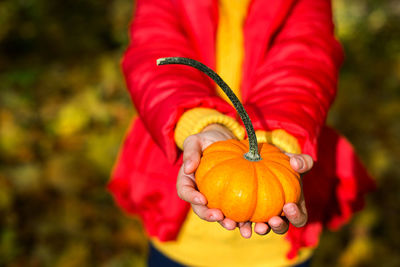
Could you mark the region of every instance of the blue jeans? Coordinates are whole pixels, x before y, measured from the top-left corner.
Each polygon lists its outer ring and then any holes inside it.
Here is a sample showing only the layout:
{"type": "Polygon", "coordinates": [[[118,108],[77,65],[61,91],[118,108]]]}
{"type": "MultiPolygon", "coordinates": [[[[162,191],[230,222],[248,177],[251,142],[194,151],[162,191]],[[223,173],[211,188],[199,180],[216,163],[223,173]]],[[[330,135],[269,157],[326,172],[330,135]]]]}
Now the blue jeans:
{"type": "MultiPolygon", "coordinates": [[[[185,267],[185,266],[178,263],[169,258],[156,249],[152,244],[150,244],[149,253],[148,263],[148,267],[185,267]]],[[[295,267],[309,267],[310,265],[311,259],[308,259],[308,260],[304,262],[294,266],[295,267]]]]}

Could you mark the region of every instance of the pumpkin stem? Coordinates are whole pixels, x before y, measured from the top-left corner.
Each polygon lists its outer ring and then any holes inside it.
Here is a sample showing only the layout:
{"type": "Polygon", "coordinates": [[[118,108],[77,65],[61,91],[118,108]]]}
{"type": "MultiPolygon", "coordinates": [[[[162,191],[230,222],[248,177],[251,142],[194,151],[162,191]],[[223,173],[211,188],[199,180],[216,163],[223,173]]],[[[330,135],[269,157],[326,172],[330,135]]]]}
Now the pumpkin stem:
{"type": "Polygon", "coordinates": [[[178,64],[187,65],[195,68],[201,71],[207,75],[217,83],[228,97],[242,120],[245,126],[249,141],[249,151],[243,156],[248,160],[253,161],[257,161],[262,160],[258,150],[258,145],[256,137],[255,132],[250,119],[248,115],[243,106],[238,98],[227,84],[223,81],[221,77],[211,69],[203,64],[195,60],[187,58],[181,57],[168,57],[166,58],[159,58],[157,61],[157,65],[178,64]]]}

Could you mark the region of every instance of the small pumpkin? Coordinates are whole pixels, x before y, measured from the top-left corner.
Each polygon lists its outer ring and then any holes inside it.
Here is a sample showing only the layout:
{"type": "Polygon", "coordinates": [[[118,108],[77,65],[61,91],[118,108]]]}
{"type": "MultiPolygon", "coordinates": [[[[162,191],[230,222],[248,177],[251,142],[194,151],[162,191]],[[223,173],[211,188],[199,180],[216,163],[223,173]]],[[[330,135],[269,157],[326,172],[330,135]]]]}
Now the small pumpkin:
{"type": "Polygon", "coordinates": [[[215,142],[204,150],[199,166],[196,171],[195,178],[198,189],[207,199],[209,208],[216,208],[221,210],[226,217],[238,222],[266,222],[272,217],[282,214],[283,206],[287,203],[298,203],[301,194],[300,177],[290,166],[289,157],[273,146],[266,143],[258,144],[252,124],[247,113],[237,97],[225,82],[211,69],[199,62],[188,58],[170,57],[157,60],[157,65],[174,64],[182,64],[194,67],[205,73],[217,83],[229,98],[242,119],[248,135],[248,141],[231,140],[215,142]]]}
{"type": "Polygon", "coordinates": [[[292,202],[298,203],[301,191],[299,180],[299,176],[291,167],[289,161],[289,157],[284,154],[276,147],[265,143],[259,145],[260,155],[262,159],[258,161],[250,161],[243,156],[249,149],[248,141],[244,141],[232,140],[217,142],[208,147],[203,153],[200,164],[196,172],[195,177],[199,191],[205,195],[208,201],[208,208],[217,208],[221,210],[225,216],[238,222],[252,221],[253,222],[267,222],[271,217],[281,214],[284,204],[292,202]]]}

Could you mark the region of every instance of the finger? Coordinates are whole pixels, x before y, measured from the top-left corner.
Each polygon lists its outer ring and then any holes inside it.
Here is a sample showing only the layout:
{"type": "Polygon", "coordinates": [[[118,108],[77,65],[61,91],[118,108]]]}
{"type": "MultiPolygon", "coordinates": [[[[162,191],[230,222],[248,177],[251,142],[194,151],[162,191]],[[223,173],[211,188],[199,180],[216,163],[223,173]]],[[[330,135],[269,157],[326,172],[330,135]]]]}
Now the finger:
{"type": "Polygon", "coordinates": [[[307,221],[307,213],[303,212],[296,204],[292,203],[288,203],[284,205],[283,210],[287,219],[288,219],[290,223],[294,225],[296,227],[301,227],[305,225],[307,221]]]}
{"type": "Polygon", "coordinates": [[[185,174],[184,175],[183,168],[181,168],[178,174],[176,186],[178,196],[183,200],[188,202],[192,204],[202,205],[206,205],[207,201],[205,197],[200,192],[196,190],[196,183],[195,185],[193,174],[189,175],[185,174]]]}
{"type": "Polygon", "coordinates": [[[201,219],[211,222],[214,222],[223,220],[224,217],[221,211],[217,209],[209,209],[207,206],[203,205],[192,205],[192,209],[196,215],[197,214],[201,219]]]}
{"type": "Polygon", "coordinates": [[[287,232],[289,227],[288,223],[281,218],[282,217],[274,216],[268,222],[268,223],[272,230],[274,232],[277,234],[283,234],[287,232]]]}
{"type": "Polygon", "coordinates": [[[260,235],[265,235],[270,232],[271,228],[267,225],[269,224],[263,223],[255,223],[254,230],[254,232],[260,235]]]}
{"type": "Polygon", "coordinates": [[[239,229],[242,236],[247,239],[251,237],[252,233],[251,222],[246,222],[242,223],[239,223],[239,229]]]}
{"type": "Polygon", "coordinates": [[[183,146],[183,159],[184,171],[186,174],[190,174],[194,172],[197,168],[200,162],[201,153],[202,151],[201,147],[200,140],[196,135],[192,135],[185,139],[183,146]]]}
{"type": "Polygon", "coordinates": [[[219,222],[221,225],[223,227],[228,230],[233,230],[237,227],[237,223],[234,221],[228,218],[226,218],[219,222]]]}
{"type": "Polygon", "coordinates": [[[286,217],[287,217],[289,221],[291,221],[292,224],[297,227],[303,227],[307,222],[308,218],[308,214],[304,197],[304,194],[302,193],[299,201],[297,205],[294,203],[287,203],[284,207],[284,211],[286,215],[285,209],[288,213],[286,217]]]}
{"type": "Polygon", "coordinates": [[[290,163],[293,169],[298,172],[300,173],[304,173],[310,170],[313,166],[313,160],[311,157],[311,156],[304,154],[295,154],[290,157],[290,163]]]}

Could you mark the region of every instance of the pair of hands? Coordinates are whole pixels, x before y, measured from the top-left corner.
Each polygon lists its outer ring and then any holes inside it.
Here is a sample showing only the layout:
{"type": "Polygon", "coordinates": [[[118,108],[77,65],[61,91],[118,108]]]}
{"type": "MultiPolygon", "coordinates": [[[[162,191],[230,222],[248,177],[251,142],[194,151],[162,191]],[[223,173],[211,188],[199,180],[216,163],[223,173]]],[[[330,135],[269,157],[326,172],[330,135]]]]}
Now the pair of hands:
{"type": "MultiPolygon", "coordinates": [[[[244,238],[250,238],[252,234],[252,222],[237,222],[225,217],[223,213],[218,209],[209,209],[207,206],[207,201],[204,195],[197,190],[194,174],[199,164],[202,153],[208,146],[215,142],[231,139],[236,139],[230,130],[223,126],[218,124],[213,124],[206,127],[201,133],[189,136],[184,142],[183,147],[183,164],[178,174],[177,181],[177,193],[180,198],[190,203],[194,212],[202,219],[211,222],[218,222],[223,227],[228,230],[233,230],[238,226],[241,234],[244,238]]],[[[284,204],[283,210],[286,217],[274,216],[266,223],[255,223],[254,228],[254,232],[260,235],[264,235],[270,232],[271,230],[278,234],[283,234],[287,232],[289,227],[289,222],[296,227],[301,227],[305,225],[307,221],[307,212],[304,197],[302,192],[299,204],[291,203],[284,204]]],[[[290,163],[293,169],[301,174],[310,170],[313,165],[313,160],[309,155],[303,154],[287,154],[290,158],[290,163]]]]}

